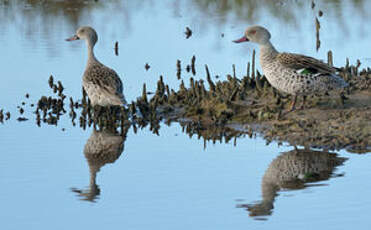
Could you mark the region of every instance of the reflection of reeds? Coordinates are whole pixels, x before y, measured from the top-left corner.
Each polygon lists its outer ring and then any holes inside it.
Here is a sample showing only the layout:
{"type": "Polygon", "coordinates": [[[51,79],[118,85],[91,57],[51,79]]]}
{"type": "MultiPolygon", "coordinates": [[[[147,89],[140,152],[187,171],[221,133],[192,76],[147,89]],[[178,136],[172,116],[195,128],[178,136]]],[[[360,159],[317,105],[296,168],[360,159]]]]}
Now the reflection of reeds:
{"type": "MultiPolygon", "coordinates": [[[[1,0],[0,4],[2,7],[0,7],[3,11],[0,16],[2,23],[7,23],[12,21],[16,17],[20,16],[28,20],[21,20],[24,22],[31,23],[38,19],[36,16],[40,15],[44,19],[43,22],[48,22],[42,25],[47,25],[52,22],[56,19],[63,15],[63,19],[67,21],[71,26],[76,27],[78,26],[82,16],[85,11],[90,11],[94,8],[101,8],[105,6],[104,2],[98,1],[74,0],[66,0],[58,1],[48,0],[44,1],[36,0],[11,0],[13,1],[1,0]],[[12,11],[15,14],[11,17],[4,18],[4,15],[9,16],[7,13],[12,11]]],[[[110,2],[114,2],[116,4],[120,3],[120,0],[114,0],[110,2]]]]}
{"type": "MultiPolygon", "coordinates": [[[[192,4],[198,8],[200,12],[210,15],[217,13],[221,16],[227,16],[231,14],[239,20],[254,24],[261,15],[267,15],[274,20],[293,24],[301,20],[302,15],[300,14],[303,10],[310,9],[306,1],[298,1],[286,0],[282,1],[262,0],[251,0],[247,1],[235,0],[193,0],[192,4]]],[[[354,9],[360,12],[365,12],[365,6],[368,2],[365,0],[356,0],[346,1],[330,0],[324,1],[317,0],[318,5],[322,4],[323,9],[330,14],[334,14],[339,15],[341,11],[342,11],[350,6],[354,9]]],[[[341,17],[334,18],[338,20],[340,25],[343,23],[341,17]]],[[[311,6],[313,9],[316,5],[312,0],[311,6]]],[[[225,23],[225,20],[218,23],[225,23]]],[[[361,13],[362,17],[366,15],[361,13]]]]}
{"type": "MultiPolygon", "coordinates": [[[[69,0],[60,0],[62,1],[48,0],[41,1],[39,0],[0,0],[0,25],[1,31],[7,31],[7,28],[16,28],[18,32],[21,36],[26,38],[32,42],[40,42],[40,37],[35,37],[41,34],[44,41],[49,42],[55,36],[64,38],[66,35],[62,29],[62,25],[66,25],[70,31],[76,30],[81,24],[84,18],[88,18],[92,15],[94,11],[98,9],[102,10],[106,8],[113,9],[120,9],[121,0],[104,1],[69,0]],[[109,7],[115,3],[116,7],[109,7]]],[[[54,43],[50,43],[48,46],[49,49],[53,50],[52,54],[59,52],[54,43]]],[[[5,33],[1,32],[0,35],[5,33]]]]}
{"type": "MultiPolygon", "coordinates": [[[[69,0],[62,0],[58,1],[48,0],[43,1],[35,0],[0,0],[0,26],[5,27],[16,27],[30,39],[32,39],[36,31],[43,31],[45,38],[49,38],[63,24],[70,26],[72,31],[80,26],[83,17],[88,18],[92,15],[95,10],[110,10],[108,14],[115,14],[115,18],[119,17],[123,17],[122,21],[126,23],[126,31],[130,33],[132,14],[147,8],[146,6],[151,6],[151,11],[146,12],[156,14],[157,8],[152,5],[163,4],[163,1],[138,1],[134,0],[128,1],[119,0],[103,1],[69,0]]],[[[255,24],[257,20],[263,15],[281,23],[288,24],[297,24],[300,20],[302,16],[301,12],[310,8],[306,1],[297,1],[287,0],[283,1],[261,0],[251,0],[247,1],[235,0],[176,0],[176,4],[171,4],[177,11],[179,7],[193,10],[186,13],[192,17],[206,18],[210,15],[219,15],[216,19],[218,25],[223,24],[230,23],[229,17],[251,24],[255,24]]],[[[329,0],[327,1],[317,1],[318,5],[323,2],[321,6],[327,15],[336,15],[333,20],[337,20],[340,27],[347,27],[342,14],[345,9],[359,12],[352,17],[362,17],[363,20],[370,16],[365,9],[368,2],[364,0],[341,1],[335,0],[329,0]]],[[[210,23],[204,23],[203,27],[207,27],[210,23]]],[[[162,7],[157,9],[165,9],[162,7]]]]}
{"type": "Polygon", "coordinates": [[[186,133],[190,138],[196,136],[197,139],[203,139],[204,143],[204,148],[205,150],[209,141],[213,144],[220,143],[230,143],[233,139],[233,144],[237,146],[237,139],[241,138],[245,138],[247,136],[251,137],[255,134],[253,134],[252,130],[244,131],[239,131],[235,129],[223,126],[217,126],[213,125],[209,126],[205,126],[199,123],[195,123],[187,121],[183,121],[179,123],[182,127],[182,132],[186,133]]]}

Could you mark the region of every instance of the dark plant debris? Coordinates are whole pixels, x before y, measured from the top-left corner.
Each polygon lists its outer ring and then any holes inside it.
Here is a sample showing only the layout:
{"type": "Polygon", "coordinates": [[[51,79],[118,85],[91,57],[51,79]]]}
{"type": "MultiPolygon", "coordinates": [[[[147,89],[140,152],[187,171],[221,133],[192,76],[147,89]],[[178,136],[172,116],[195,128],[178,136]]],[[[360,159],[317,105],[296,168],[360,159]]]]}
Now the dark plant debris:
{"type": "Polygon", "coordinates": [[[192,30],[188,27],[186,27],[185,36],[186,34],[186,39],[190,38],[192,35],[192,30]]]}
{"type": "Polygon", "coordinates": [[[114,51],[116,56],[120,55],[119,54],[119,45],[118,41],[116,41],[114,47],[114,51]]]}
{"type": "Polygon", "coordinates": [[[146,63],[144,67],[147,72],[149,70],[151,66],[147,63],[146,63]]]}

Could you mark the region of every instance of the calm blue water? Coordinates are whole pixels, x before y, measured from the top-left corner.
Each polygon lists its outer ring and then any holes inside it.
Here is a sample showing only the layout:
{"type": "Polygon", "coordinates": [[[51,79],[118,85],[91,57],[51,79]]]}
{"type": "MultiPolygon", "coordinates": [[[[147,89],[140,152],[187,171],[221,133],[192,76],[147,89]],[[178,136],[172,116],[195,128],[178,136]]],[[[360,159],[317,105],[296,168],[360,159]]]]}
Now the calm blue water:
{"type": "MultiPolygon", "coordinates": [[[[267,146],[262,138],[238,137],[236,146],[231,143],[208,143],[205,150],[203,139],[191,138],[183,132],[179,124],[162,125],[159,137],[146,128],[135,133],[130,128],[126,138],[117,144],[123,144],[123,151],[113,164],[105,164],[96,175],[95,186],[91,179],[93,170],[84,154],[84,148],[93,131],[73,127],[67,117],[56,127],[44,125],[37,128],[30,104],[35,103],[41,95],[51,95],[47,80],[51,74],[65,86],[65,94],[79,99],[81,92],[81,77],[85,66],[86,50],[82,42],[68,43],[63,40],[72,35],[79,25],[91,25],[98,31],[99,39],[96,49],[96,57],[119,73],[125,85],[125,96],[131,101],[141,94],[142,84],[146,83],[149,91],[153,90],[160,75],[174,88],[180,84],[176,77],[176,60],[181,59],[183,68],[190,63],[192,56],[196,55],[197,78],[204,78],[204,64],[208,64],[213,75],[220,75],[222,80],[232,69],[232,64],[236,65],[238,76],[246,72],[245,67],[256,47],[252,44],[236,45],[230,41],[239,38],[249,24],[262,24],[269,28],[273,36],[272,41],[279,50],[303,53],[324,59],[328,50],[333,50],[335,65],[343,65],[347,56],[353,64],[359,58],[363,67],[368,66],[371,34],[364,22],[370,19],[369,9],[371,1],[348,1],[342,4],[336,1],[318,2],[314,11],[307,3],[299,1],[253,1],[240,6],[235,5],[238,1],[231,1],[224,7],[217,1],[97,1],[45,1],[10,1],[0,1],[0,28],[2,83],[0,87],[0,108],[12,113],[11,120],[0,125],[0,151],[2,158],[0,162],[0,229],[75,229],[79,228],[172,229],[258,229],[286,228],[316,229],[367,229],[371,202],[368,195],[371,185],[367,182],[371,174],[369,167],[371,159],[369,154],[360,155],[339,151],[335,159],[348,158],[342,165],[324,168],[321,173],[333,174],[310,183],[286,181],[270,194],[276,195],[275,200],[265,206],[273,213],[269,216],[251,217],[251,212],[239,207],[246,204],[253,205],[264,200],[262,188],[269,184],[263,179],[272,162],[295,148],[274,143],[267,146]],[[316,53],[314,18],[320,8],[325,13],[321,18],[321,49],[316,53]],[[24,100],[27,120],[21,123],[15,120],[20,115],[17,108],[24,100]],[[193,29],[193,35],[187,40],[184,33],[186,25],[193,29]],[[113,48],[115,41],[119,41],[119,56],[115,56],[113,48]],[[148,72],[143,68],[147,61],[151,66],[148,72]],[[94,202],[80,200],[87,197],[94,202]],[[24,98],[27,92],[31,98],[24,98]]],[[[191,74],[183,70],[182,77],[187,80],[191,74]]],[[[326,162],[328,153],[323,153],[324,159],[318,162],[326,162]]],[[[303,159],[303,164],[317,160],[303,159]]],[[[293,175],[301,178],[307,175],[293,175]]]]}

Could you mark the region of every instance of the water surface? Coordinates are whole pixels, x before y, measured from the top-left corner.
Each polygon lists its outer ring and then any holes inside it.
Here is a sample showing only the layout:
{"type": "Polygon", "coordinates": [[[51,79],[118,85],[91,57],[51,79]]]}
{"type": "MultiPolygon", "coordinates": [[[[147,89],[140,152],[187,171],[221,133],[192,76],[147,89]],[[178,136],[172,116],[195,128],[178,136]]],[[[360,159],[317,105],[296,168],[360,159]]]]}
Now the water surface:
{"type": "Polygon", "coordinates": [[[271,30],[273,42],[279,50],[298,52],[324,59],[328,50],[333,50],[335,65],[344,65],[347,56],[353,64],[360,58],[363,67],[368,66],[371,35],[365,22],[370,19],[370,1],[317,1],[313,10],[309,1],[160,1],[48,1],[2,0],[0,4],[0,31],[2,74],[3,82],[0,86],[0,109],[11,112],[11,119],[0,125],[0,151],[3,158],[0,163],[1,229],[52,229],[81,228],[98,229],[103,227],[137,229],[269,229],[273,228],[334,229],[356,227],[364,230],[368,224],[368,211],[371,205],[368,195],[371,187],[367,180],[370,176],[369,166],[371,160],[368,154],[359,155],[341,151],[311,150],[274,143],[268,144],[260,137],[237,136],[236,140],[214,142],[182,131],[183,124],[173,123],[169,126],[162,123],[158,136],[147,127],[136,132],[131,127],[124,138],[114,133],[98,133],[91,128],[86,130],[73,126],[66,115],[57,126],[36,126],[31,103],[36,103],[41,95],[51,95],[47,80],[51,74],[65,86],[65,95],[81,98],[81,77],[85,66],[86,50],[84,42],[67,43],[63,40],[72,35],[80,25],[92,25],[100,36],[96,48],[97,58],[118,72],[125,84],[125,95],[130,101],[141,95],[142,84],[146,83],[149,91],[154,90],[160,74],[171,87],[177,88],[180,82],[176,77],[176,60],[182,60],[182,78],[187,80],[192,74],[185,71],[185,66],[196,56],[196,78],[205,78],[204,64],[208,64],[213,76],[217,75],[222,79],[232,71],[232,64],[236,65],[237,76],[246,73],[246,64],[256,46],[252,44],[236,45],[230,41],[240,37],[249,24],[262,24],[271,30]],[[321,48],[316,52],[315,33],[315,16],[320,20],[321,48]],[[22,106],[29,121],[19,122],[15,119],[20,115],[16,106],[22,106]],[[188,40],[184,33],[187,26],[194,32],[188,40]],[[114,55],[114,45],[117,40],[119,44],[119,56],[114,55]],[[151,67],[147,72],[144,67],[147,62],[151,67]],[[318,16],[319,9],[324,12],[323,17],[318,16]],[[282,169],[276,164],[290,166],[282,169]],[[300,165],[298,170],[290,164],[300,165]],[[24,98],[27,92],[31,98],[24,98]],[[305,170],[312,167],[316,170],[305,170]]]}

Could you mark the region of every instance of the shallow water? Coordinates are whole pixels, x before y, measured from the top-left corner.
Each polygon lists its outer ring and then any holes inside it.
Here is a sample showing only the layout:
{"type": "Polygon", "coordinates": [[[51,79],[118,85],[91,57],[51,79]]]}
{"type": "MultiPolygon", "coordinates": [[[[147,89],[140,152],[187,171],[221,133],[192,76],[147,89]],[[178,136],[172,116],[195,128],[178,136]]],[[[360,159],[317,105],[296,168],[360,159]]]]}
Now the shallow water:
{"type": "Polygon", "coordinates": [[[130,101],[141,95],[142,84],[146,83],[149,91],[153,91],[160,74],[172,88],[179,85],[176,75],[176,61],[181,59],[183,80],[192,76],[184,70],[196,55],[196,78],[205,78],[204,64],[208,64],[213,76],[217,75],[223,80],[235,63],[238,76],[244,74],[253,49],[258,48],[252,44],[236,45],[230,41],[239,38],[248,24],[263,24],[271,30],[273,43],[280,50],[304,53],[325,60],[329,49],[333,51],[335,65],[343,66],[347,56],[353,64],[359,58],[363,67],[369,66],[370,34],[365,23],[371,16],[368,11],[371,1],[317,1],[313,11],[309,1],[217,1],[97,1],[4,1],[0,2],[0,41],[2,45],[0,58],[3,82],[0,86],[0,109],[11,112],[11,119],[0,125],[0,149],[3,159],[0,163],[0,198],[2,205],[0,211],[1,229],[48,229],[120,227],[130,229],[269,229],[273,228],[334,229],[356,227],[364,230],[368,224],[368,211],[371,205],[368,195],[371,187],[367,180],[370,176],[369,165],[371,160],[368,154],[359,155],[340,151],[335,155],[325,152],[307,152],[303,158],[294,147],[272,143],[268,146],[261,137],[242,136],[227,143],[207,142],[205,148],[203,138],[190,137],[182,131],[181,124],[162,125],[157,136],[145,128],[135,132],[131,127],[124,140],[107,132],[102,139],[114,143],[113,148],[102,152],[111,152],[102,161],[86,146],[100,138],[92,129],[85,130],[72,126],[69,119],[62,119],[58,126],[36,126],[30,103],[36,103],[40,95],[51,95],[47,80],[51,74],[65,86],[65,94],[79,99],[81,93],[81,78],[86,62],[85,44],[81,42],[68,43],[64,41],[81,25],[92,25],[100,35],[95,54],[103,62],[116,70],[124,81],[126,98],[130,101]],[[321,24],[320,34],[321,48],[316,52],[315,19],[321,9],[325,15],[318,17],[321,24]],[[27,122],[17,122],[18,107],[23,101],[27,122]],[[290,165],[291,160],[302,168],[281,168],[274,165],[290,165]],[[188,40],[184,33],[187,26],[194,32],[188,40]],[[119,41],[119,56],[114,55],[115,41],[119,41]],[[152,66],[147,72],[144,67],[145,62],[152,66]],[[312,165],[316,170],[304,170],[312,165]],[[24,98],[27,92],[31,98],[24,98]]]}

